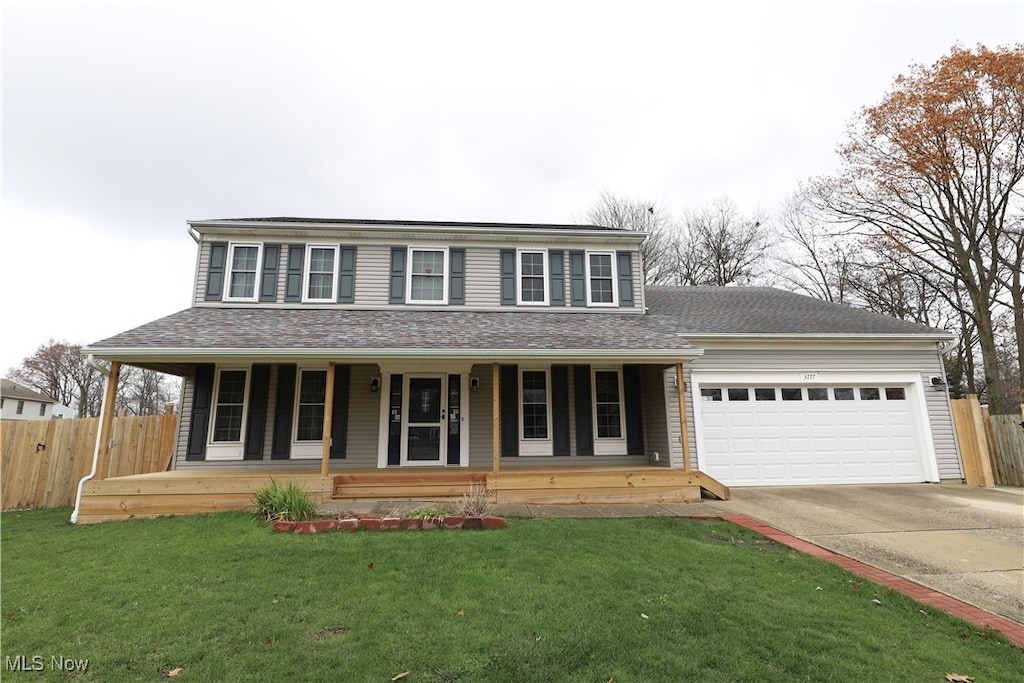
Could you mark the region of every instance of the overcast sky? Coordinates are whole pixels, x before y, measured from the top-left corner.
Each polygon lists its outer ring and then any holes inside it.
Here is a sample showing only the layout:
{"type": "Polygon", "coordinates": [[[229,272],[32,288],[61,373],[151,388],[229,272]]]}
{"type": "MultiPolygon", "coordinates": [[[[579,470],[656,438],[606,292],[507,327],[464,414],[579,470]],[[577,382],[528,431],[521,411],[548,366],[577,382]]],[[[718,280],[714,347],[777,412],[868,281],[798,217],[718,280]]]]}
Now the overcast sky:
{"type": "Polygon", "coordinates": [[[517,222],[574,222],[602,191],[661,202],[676,214],[726,195],[744,210],[773,212],[803,179],[837,170],[836,146],[855,111],[878,101],[910,63],[933,63],[955,44],[1002,46],[1024,41],[1024,2],[1001,2],[668,2],[447,2],[436,0],[407,2],[107,1],[4,0],[2,8],[3,280],[0,373],[51,339],[90,343],[189,306],[196,247],[186,233],[185,219],[270,216],[517,222]]]}

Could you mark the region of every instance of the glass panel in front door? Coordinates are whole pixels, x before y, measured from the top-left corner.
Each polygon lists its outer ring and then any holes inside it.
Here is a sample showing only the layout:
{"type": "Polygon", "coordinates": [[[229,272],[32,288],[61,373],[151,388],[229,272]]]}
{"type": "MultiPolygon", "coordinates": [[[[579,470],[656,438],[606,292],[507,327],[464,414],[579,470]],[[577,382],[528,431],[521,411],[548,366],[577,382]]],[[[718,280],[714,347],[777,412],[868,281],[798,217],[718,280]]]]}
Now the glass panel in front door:
{"type": "Polygon", "coordinates": [[[439,461],[441,456],[441,429],[443,420],[442,411],[442,379],[438,377],[412,377],[409,381],[408,412],[407,460],[420,462],[439,461]]]}

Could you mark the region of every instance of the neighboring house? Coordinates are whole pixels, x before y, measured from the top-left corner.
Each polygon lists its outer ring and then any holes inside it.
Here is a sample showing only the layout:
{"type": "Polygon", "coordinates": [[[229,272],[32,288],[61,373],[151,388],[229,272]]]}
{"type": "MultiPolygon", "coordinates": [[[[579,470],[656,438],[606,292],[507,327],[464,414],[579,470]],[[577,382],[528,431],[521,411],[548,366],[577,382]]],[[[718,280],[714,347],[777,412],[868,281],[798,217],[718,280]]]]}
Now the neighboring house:
{"type": "Polygon", "coordinates": [[[256,218],[189,222],[198,249],[192,307],[88,346],[84,351],[107,360],[176,374],[185,378],[175,468],[181,472],[311,471],[334,477],[333,495],[355,494],[356,472],[376,471],[399,482],[404,474],[457,469],[491,471],[487,484],[501,496],[518,472],[521,482],[504,499],[552,499],[556,478],[531,473],[618,472],[640,467],[648,484],[661,472],[686,473],[687,496],[674,497],[667,478],[654,494],[628,475],[573,483],[570,500],[691,500],[696,486],[725,497],[728,485],[937,481],[962,477],[937,344],[949,338],[945,332],[773,289],[645,287],[639,248],[645,234],[596,226],[256,218]]]}
{"type": "Polygon", "coordinates": [[[73,412],[67,407],[57,403],[54,399],[40,392],[30,389],[11,380],[5,378],[0,381],[0,417],[4,420],[40,420],[73,416],[73,412]]]}

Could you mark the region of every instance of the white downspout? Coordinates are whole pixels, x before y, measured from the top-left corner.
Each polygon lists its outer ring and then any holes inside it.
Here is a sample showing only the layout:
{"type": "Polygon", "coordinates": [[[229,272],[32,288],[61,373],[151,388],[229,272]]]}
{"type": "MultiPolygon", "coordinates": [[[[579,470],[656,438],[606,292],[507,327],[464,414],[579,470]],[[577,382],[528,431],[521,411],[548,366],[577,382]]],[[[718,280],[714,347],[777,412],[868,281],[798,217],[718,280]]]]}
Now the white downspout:
{"type": "MultiPolygon", "coordinates": [[[[102,419],[103,409],[107,407],[101,405],[101,410],[100,423],[97,427],[97,434],[95,444],[91,471],[79,481],[77,489],[75,504],[74,508],[70,521],[73,524],[77,524],[79,515],[80,506],[85,483],[94,478],[97,472],[99,454],[101,446],[101,439],[103,438],[102,419]]],[[[109,370],[96,362],[94,357],[91,353],[87,359],[87,363],[92,367],[98,370],[104,377],[103,390],[102,396],[106,396],[108,384],[110,380],[110,374],[109,370]]]]}

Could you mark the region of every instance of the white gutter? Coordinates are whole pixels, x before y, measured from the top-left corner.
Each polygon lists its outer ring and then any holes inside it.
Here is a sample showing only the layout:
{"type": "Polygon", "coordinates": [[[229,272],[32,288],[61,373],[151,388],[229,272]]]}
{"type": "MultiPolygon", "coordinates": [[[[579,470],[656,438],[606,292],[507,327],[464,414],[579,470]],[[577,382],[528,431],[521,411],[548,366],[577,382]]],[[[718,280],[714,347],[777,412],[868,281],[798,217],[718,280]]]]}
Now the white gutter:
{"type": "MultiPolygon", "coordinates": [[[[70,521],[73,524],[77,524],[79,515],[80,506],[85,483],[94,478],[97,472],[99,454],[101,446],[101,440],[103,436],[102,423],[102,410],[108,407],[101,404],[101,414],[100,423],[97,427],[97,432],[91,471],[79,481],[77,489],[74,509],[70,521]]],[[[87,361],[89,365],[100,372],[104,376],[103,391],[102,396],[106,396],[108,386],[110,379],[110,375],[109,370],[97,363],[93,355],[89,354],[87,361]]]]}

